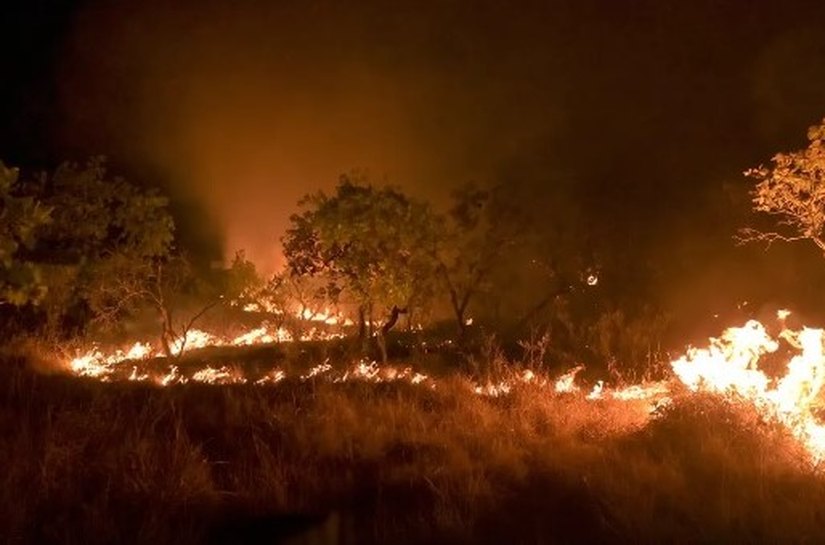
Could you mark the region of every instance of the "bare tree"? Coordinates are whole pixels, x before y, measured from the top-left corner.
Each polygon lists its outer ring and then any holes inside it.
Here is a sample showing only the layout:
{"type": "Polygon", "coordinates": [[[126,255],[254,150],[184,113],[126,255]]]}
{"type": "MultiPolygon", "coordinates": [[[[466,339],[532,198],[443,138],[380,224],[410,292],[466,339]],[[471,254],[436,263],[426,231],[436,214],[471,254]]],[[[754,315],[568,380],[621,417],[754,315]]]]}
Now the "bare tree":
{"type": "Polygon", "coordinates": [[[181,318],[177,316],[177,297],[192,280],[191,268],[187,260],[182,257],[176,256],[168,259],[142,263],[137,266],[129,260],[113,261],[112,282],[100,284],[97,289],[90,291],[90,303],[95,313],[95,321],[105,323],[117,323],[126,313],[142,305],[148,305],[157,313],[160,327],[160,343],[166,357],[180,356],[184,351],[189,335],[197,321],[224,300],[223,294],[214,294],[203,301],[197,309],[181,318]]]}

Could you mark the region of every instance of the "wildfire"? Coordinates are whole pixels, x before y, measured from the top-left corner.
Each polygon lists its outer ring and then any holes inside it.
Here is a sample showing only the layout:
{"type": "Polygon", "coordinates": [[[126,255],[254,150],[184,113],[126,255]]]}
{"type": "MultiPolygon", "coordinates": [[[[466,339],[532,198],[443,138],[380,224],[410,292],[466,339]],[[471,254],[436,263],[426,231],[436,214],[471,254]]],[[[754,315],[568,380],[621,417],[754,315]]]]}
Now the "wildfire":
{"type": "MultiPolygon", "coordinates": [[[[319,322],[334,326],[339,325],[348,327],[354,325],[354,322],[339,312],[335,312],[328,308],[321,310],[314,309],[306,306],[303,306],[291,312],[294,317],[304,321],[319,322]]],[[[283,315],[285,311],[276,305],[265,300],[245,304],[241,307],[244,312],[255,313],[263,313],[279,315],[283,315]]]]}
{"type": "MultiPolygon", "coordinates": [[[[674,373],[691,391],[704,391],[743,399],[753,403],[766,417],[781,422],[805,445],[816,463],[825,458],[825,426],[818,421],[815,412],[825,379],[825,358],[822,329],[804,328],[800,331],[783,330],[777,337],[786,341],[790,347],[802,351],[788,360],[785,374],[780,378],[771,378],[758,367],[759,359],[764,355],[775,352],[780,348],[780,342],[769,335],[764,325],[756,321],[750,321],[742,327],[728,329],[719,339],[711,339],[709,348],[691,349],[683,356],[672,363],[674,373]]],[[[780,311],[778,317],[782,320],[788,316],[787,311],[780,311]]]]}
{"type": "MultiPolygon", "coordinates": [[[[217,336],[201,330],[193,329],[170,343],[171,352],[175,357],[180,356],[189,351],[211,347],[264,345],[268,344],[290,342],[295,340],[292,334],[283,327],[273,328],[264,322],[264,324],[231,338],[217,336]]],[[[85,353],[73,358],[68,365],[72,372],[80,376],[95,378],[105,381],[110,380],[122,367],[123,362],[166,358],[165,354],[162,350],[152,348],[149,344],[138,341],[126,350],[116,350],[110,353],[104,353],[98,347],[94,347],[85,353]]],[[[342,333],[322,331],[312,328],[300,335],[299,340],[329,340],[343,337],[342,333]]],[[[145,375],[134,371],[132,380],[146,380],[145,375]]]]}
{"type": "Polygon", "coordinates": [[[336,325],[353,326],[353,321],[338,314],[332,313],[329,309],[325,309],[322,311],[316,311],[308,308],[304,308],[296,313],[296,317],[308,321],[321,322],[330,325],[336,325]]]}
{"type": "MultiPolygon", "coordinates": [[[[740,327],[728,328],[719,338],[711,338],[705,348],[690,348],[680,357],[671,362],[672,380],[628,385],[621,388],[611,388],[601,380],[585,391],[577,382],[578,375],[585,369],[581,364],[554,379],[530,370],[514,371],[504,378],[469,384],[473,392],[481,396],[496,397],[509,395],[517,388],[528,387],[548,395],[581,395],[594,402],[605,400],[633,403],[645,402],[651,415],[663,404],[668,403],[679,386],[693,392],[705,392],[751,403],[768,419],[783,424],[807,449],[816,464],[825,457],[825,425],[817,418],[820,396],[825,385],[825,351],[823,347],[825,331],[806,327],[797,331],[784,328],[789,311],[781,310],[776,314],[782,329],[773,336],[761,322],[750,321],[740,327]],[[778,352],[781,347],[792,353],[781,376],[771,376],[758,366],[765,355],[778,352]]],[[[74,374],[103,381],[124,380],[155,383],[160,386],[189,383],[274,385],[290,377],[285,370],[274,369],[259,377],[247,377],[241,368],[206,366],[193,372],[184,372],[174,359],[167,363],[165,371],[152,373],[143,363],[156,359],[162,365],[167,360],[162,352],[145,343],[138,342],[127,349],[104,353],[97,346],[69,361],[69,367],[74,374]]],[[[294,376],[297,381],[326,380],[336,383],[355,381],[375,383],[401,381],[434,389],[440,381],[410,368],[360,361],[342,370],[337,370],[327,361],[294,376]]],[[[172,343],[173,354],[179,356],[190,350],[214,346],[243,346],[290,342],[296,339],[284,328],[272,328],[265,323],[233,338],[226,338],[195,330],[172,343]]],[[[337,338],[342,334],[310,329],[299,340],[337,338]]],[[[339,323],[333,314],[314,313],[303,318],[328,324],[339,323]]]]}

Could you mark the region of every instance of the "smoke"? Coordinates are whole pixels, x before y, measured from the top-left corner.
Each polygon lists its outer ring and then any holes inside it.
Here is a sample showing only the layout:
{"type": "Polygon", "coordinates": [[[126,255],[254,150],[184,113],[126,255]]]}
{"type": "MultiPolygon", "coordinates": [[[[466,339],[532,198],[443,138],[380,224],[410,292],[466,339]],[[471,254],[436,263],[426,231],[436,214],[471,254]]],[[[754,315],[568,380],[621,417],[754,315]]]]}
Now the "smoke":
{"type": "MultiPolygon", "coordinates": [[[[263,270],[272,271],[279,264],[279,240],[301,195],[333,186],[340,174],[359,167],[418,196],[441,201],[452,186],[469,181],[527,181],[535,195],[529,203],[550,218],[558,216],[559,202],[575,202],[589,236],[615,263],[603,283],[641,296],[650,292],[704,316],[711,297],[730,299],[729,306],[766,290],[786,268],[779,254],[733,248],[732,233],[751,220],[747,197],[736,205],[725,192],[730,183],[746,196],[741,171],[804,139],[805,128],[825,113],[819,68],[823,53],[818,30],[825,8],[751,10],[749,6],[709,1],[675,3],[641,0],[630,11],[624,4],[603,0],[506,3],[498,2],[360,2],[356,5],[329,1],[149,2],[92,3],[76,13],[64,47],[57,77],[63,112],[59,138],[67,147],[108,154],[128,164],[146,165],[169,183],[176,200],[191,201],[188,227],[222,234],[225,256],[242,247],[263,270]],[[752,290],[740,282],[743,267],[752,290]]],[[[796,258],[794,270],[809,270],[808,263],[796,258]]],[[[808,292],[793,286],[800,299],[808,292]]]]}
{"type": "Polygon", "coordinates": [[[278,258],[278,240],[298,199],[308,192],[332,186],[340,174],[358,167],[420,195],[438,199],[454,184],[491,178],[505,164],[541,145],[557,124],[558,110],[546,81],[553,76],[526,54],[539,36],[537,27],[518,37],[519,29],[498,25],[485,29],[482,21],[496,13],[482,14],[470,33],[464,23],[466,7],[444,5],[427,13],[372,9],[366,4],[354,11],[335,3],[173,3],[134,3],[127,13],[122,5],[89,7],[77,15],[60,76],[66,116],[64,136],[155,166],[205,207],[224,233],[227,253],[243,247],[262,268],[271,270],[278,258]],[[511,46],[496,51],[512,38],[511,46]]]}

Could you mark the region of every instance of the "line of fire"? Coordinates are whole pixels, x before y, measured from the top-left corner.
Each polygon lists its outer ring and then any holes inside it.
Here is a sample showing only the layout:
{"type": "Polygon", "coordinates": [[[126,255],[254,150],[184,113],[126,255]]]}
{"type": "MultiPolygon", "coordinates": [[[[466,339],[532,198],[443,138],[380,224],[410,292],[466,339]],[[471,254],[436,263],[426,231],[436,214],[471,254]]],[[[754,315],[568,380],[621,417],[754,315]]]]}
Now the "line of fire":
{"type": "Polygon", "coordinates": [[[366,544],[825,543],[825,71],[825,7],[812,2],[639,0],[394,2],[138,0],[131,2],[12,0],[0,39],[0,415],[0,542],[12,544],[366,544]]]}

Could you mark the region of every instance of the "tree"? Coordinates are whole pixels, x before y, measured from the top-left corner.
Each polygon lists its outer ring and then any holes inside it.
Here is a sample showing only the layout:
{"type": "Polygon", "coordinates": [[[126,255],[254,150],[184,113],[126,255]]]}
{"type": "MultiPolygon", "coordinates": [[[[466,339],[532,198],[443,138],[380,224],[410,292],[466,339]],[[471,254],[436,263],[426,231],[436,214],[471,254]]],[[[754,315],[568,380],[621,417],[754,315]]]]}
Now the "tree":
{"type": "Polygon", "coordinates": [[[825,119],[820,125],[809,128],[808,133],[809,146],[805,149],[787,153],[780,153],[774,156],[770,167],[760,166],[746,171],[745,175],[758,181],[751,195],[754,210],[777,217],[772,230],[749,228],[741,229],[738,236],[740,241],[761,241],[770,244],[776,241],[792,241],[809,240],[825,253],[825,119]]]}
{"type": "Polygon", "coordinates": [[[178,256],[135,262],[123,254],[114,256],[98,265],[99,272],[109,269],[112,280],[104,283],[89,291],[87,301],[94,314],[96,322],[105,324],[109,327],[117,325],[131,312],[145,305],[149,305],[156,313],[160,327],[159,339],[162,348],[167,357],[175,355],[174,344],[180,339],[181,349],[176,352],[181,353],[189,331],[200,316],[215,305],[211,301],[204,311],[180,324],[175,319],[175,300],[191,278],[191,270],[188,260],[178,256]]]}
{"type": "Polygon", "coordinates": [[[453,203],[446,216],[446,226],[437,246],[436,257],[439,277],[447,293],[460,336],[464,337],[468,322],[467,311],[474,298],[490,290],[492,273],[505,261],[501,258],[520,240],[524,226],[523,216],[501,198],[505,187],[483,188],[471,183],[456,190],[452,195],[453,203]]]}
{"type": "Polygon", "coordinates": [[[376,333],[383,360],[387,358],[385,336],[396,324],[400,316],[425,306],[433,294],[435,269],[434,254],[439,231],[439,220],[424,203],[411,199],[397,189],[387,186],[378,188],[369,183],[366,177],[357,175],[343,175],[332,196],[321,192],[303,198],[299,203],[305,210],[290,217],[291,225],[283,239],[284,252],[291,274],[299,276],[324,276],[335,296],[351,297],[357,307],[360,339],[364,341],[376,333]]]}
{"type": "Polygon", "coordinates": [[[496,321],[499,326],[507,324],[521,330],[546,318],[549,310],[555,317],[564,298],[588,282],[588,278],[596,272],[588,245],[581,235],[581,214],[565,192],[551,183],[539,185],[528,181],[509,181],[486,187],[468,184],[454,192],[437,254],[439,277],[448,296],[459,334],[463,337],[467,326],[469,309],[473,307],[477,318],[496,321]]]}
{"type": "Polygon", "coordinates": [[[42,302],[47,316],[47,326],[54,331],[64,329],[67,321],[80,322],[73,325],[83,327],[91,311],[92,318],[101,318],[100,312],[109,312],[111,307],[90,304],[95,300],[99,301],[112,292],[125,277],[133,280],[141,273],[148,282],[154,269],[171,255],[174,236],[174,224],[168,209],[168,199],[154,191],[140,188],[119,177],[109,177],[104,158],[92,158],[83,168],[73,163],[63,163],[52,174],[42,173],[23,182],[22,190],[27,196],[51,210],[51,220],[40,229],[37,239],[26,252],[27,259],[39,266],[48,291],[42,302]]]}
{"type": "Polygon", "coordinates": [[[0,161],[0,304],[22,305],[31,302],[37,302],[44,296],[46,288],[42,281],[41,269],[33,262],[25,257],[25,253],[33,248],[43,227],[51,221],[51,209],[31,197],[19,195],[18,170],[7,167],[0,161]]]}
{"type": "Polygon", "coordinates": [[[161,347],[167,357],[179,356],[183,353],[195,324],[209,312],[220,305],[237,303],[244,300],[247,294],[257,291],[260,280],[253,263],[246,259],[244,252],[237,252],[230,265],[206,275],[195,271],[190,260],[178,253],[150,261],[135,263],[123,258],[119,264],[114,260],[107,262],[118,272],[112,280],[93,292],[89,302],[96,314],[96,319],[110,324],[119,322],[129,312],[142,306],[148,306],[155,312],[160,326],[159,336],[161,347]]]}

